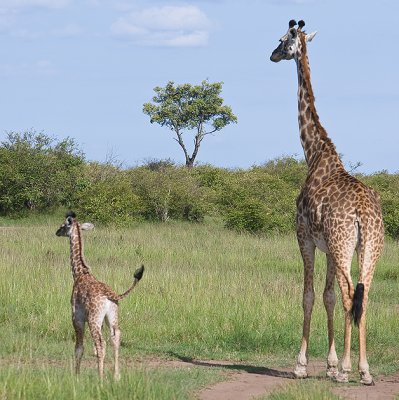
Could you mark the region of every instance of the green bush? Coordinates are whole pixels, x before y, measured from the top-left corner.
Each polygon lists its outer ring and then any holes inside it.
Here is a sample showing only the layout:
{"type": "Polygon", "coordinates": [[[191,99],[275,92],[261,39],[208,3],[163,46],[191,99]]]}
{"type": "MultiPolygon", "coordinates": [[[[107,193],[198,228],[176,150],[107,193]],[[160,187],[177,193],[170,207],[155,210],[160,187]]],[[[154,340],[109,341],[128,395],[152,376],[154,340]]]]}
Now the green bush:
{"type": "Polygon", "coordinates": [[[248,199],[243,199],[233,206],[227,209],[224,217],[225,221],[225,225],[227,228],[239,231],[247,231],[253,233],[257,233],[263,231],[267,225],[268,221],[268,210],[265,204],[260,200],[253,198],[246,198],[248,199]]]}
{"type": "Polygon", "coordinates": [[[85,171],[85,179],[80,182],[80,188],[77,192],[74,201],[74,208],[81,216],[94,222],[99,222],[103,224],[112,224],[120,226],[126,226],[130,224],[134,221],[140,219],[143,208],[140,198],[132,192],[130,181],[127,173],[109,165],[103,165],[95,163],[91,163],[86,166],[85,171]]]}
{"type": "Polygon", "coordinates": [[[387,235],[395,239],[399,239],[399,174],[389,174],[386,172],[380,172],[375,174],[367,176],[361,176],[360,179],[364,181],[368,185],[372,187],[380,194],[383,217],[384,221],[385,231],[387,235]]]}
{"type": "MultiPolygon", "coordinates": [[[[274,232],[284,233],[295,230],[296,199],[308,173],[305,161],[289,157],[278,158],[246,170],[232,170],[206,165],[189,168],[178,166],[171,160],[150,160],[144,165],[126,170],[107,163],[87,163],[74,141],[68,138],[60,141],[45,134],[33,130],[24,132],[8,132],[6,138],[0,145],[0,215],[21,216],[33,209],[46,212],[59,207],[72,208],[84,218],[106,224],[126,225],[141,219],[163,221],[171,219],[201,222],[206,215],[222,219],[228,229],[266,234],[274,232]]],[[[375,189],[380,194],[386,235],[399,240],[399,174],[389,174],[385,171],[366,176],[358,175],[359,179],[375,189]]]]}
{"type": "Polygon", "coordinates": [[[165,165],[161,168],[153,169],[146,166],[132,169],[128,171],[131,181],[132,189],[140,198],[144,207],[143,216],[149,220],[153,220],[166,221],[170,219],[180,219],[192,221],[202,221],[207,211],[209,205],[206,189],[200,186],[193,171],[184,167],[178,167],[171,165],[165,165]]]}
{"type": "Polygon", "coordinates": [[[0,214],[17,216],[25,214],[30,210],[46,211],[56,207],[69,205],[79,179],[81,167],[84,163],[83,155],[73,140],[68,138],[61,141],[44,134],[31,130],[23,133],[15,132],[8,132],[6,139],[0,145],[0,214]]]}
{"type": "Polygon", "coordinates": [[[244,230],[256,233],[287,232],[294,230],[294,225],[296,208],[295,204],[296,198],[299,192],[299,188],[275,175],[271,174],[267,169],[256,167],[248,171],[235,171],[226,182],[224,190],[220,192],[219,200],[226,226],[239,231],[244,230]]]}

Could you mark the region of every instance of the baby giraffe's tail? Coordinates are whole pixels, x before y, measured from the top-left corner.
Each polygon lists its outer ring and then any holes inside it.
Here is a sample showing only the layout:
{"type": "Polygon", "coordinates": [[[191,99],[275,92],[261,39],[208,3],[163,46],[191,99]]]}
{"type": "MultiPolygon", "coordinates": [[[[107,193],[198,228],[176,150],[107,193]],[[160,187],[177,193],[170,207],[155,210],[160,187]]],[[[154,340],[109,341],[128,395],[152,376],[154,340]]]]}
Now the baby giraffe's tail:
{"type": "Polygon", "coordinates": [[[144,265],[143,265],[135,271],[134,275],[134,279],[133,283],[129,289],[125,292],[123,294],[119,295],[117,301],[121,300],[127,296],[128,296],[131,291],[133,290],[136,285],[141,279],[143,275],[144,271],[144,265]]]}

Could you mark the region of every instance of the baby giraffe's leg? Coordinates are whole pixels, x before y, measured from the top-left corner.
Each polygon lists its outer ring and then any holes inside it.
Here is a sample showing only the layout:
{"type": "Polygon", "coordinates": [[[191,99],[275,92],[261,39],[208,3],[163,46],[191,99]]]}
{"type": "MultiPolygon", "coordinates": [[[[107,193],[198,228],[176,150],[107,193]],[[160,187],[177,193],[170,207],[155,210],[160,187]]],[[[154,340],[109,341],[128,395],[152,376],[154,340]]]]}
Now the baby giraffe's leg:
{"type": "Polygon", "coordinates": [[[84,333],[85,321],[79,320],[73,318],[73,324],[75,331],[75,373],[78,374],[80,373],[80,367],[82,356],[83,356],[84,348],[83,341],[84,343],[84,333]]]}
{"type": "Polygon", "coordinates": [[[118,304],[112,303],[109,308],[109,310],[106,316],[106,321],[110,329],[110,334],[113,348],[114,356],[114,376],[115,380],[120,380],[119,362],[119,358],[120,336],[120,331],[118,325],[118,304]]]}
{"type": "Polygon", "coordinates": [[[91,334],[96,350],[98,369],[100,379],[103,379],[104,373],[104,368],[105,348],[105,342],[102,336],[101,329],[101,322],[99,325],[96,320],[95,322],[89,320],[89,326],[91,334]]]}
{"type": "Polygon", "coordinates": [[[75,332],[75,373],[78,374],[80,373],[80,365],[84,350],[84,346],[83,344],[84,340],[85,318],[85,313],[83,305],[78,303],[74,297],[72,300],[72,321],[75,332]]]}

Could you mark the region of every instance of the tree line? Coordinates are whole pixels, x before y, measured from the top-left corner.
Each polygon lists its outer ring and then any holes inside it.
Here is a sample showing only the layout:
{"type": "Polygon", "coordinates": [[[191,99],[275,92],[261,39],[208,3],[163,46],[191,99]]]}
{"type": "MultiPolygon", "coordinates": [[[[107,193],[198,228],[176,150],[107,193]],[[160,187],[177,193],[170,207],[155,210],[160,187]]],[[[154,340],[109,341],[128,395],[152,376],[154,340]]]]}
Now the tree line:
{"type": "MultiPolygon", "coordinates": [[[[8,132],[5,139],[0,145],[0,216],[23,217],[35,212],[51,213],[60,208],[75,210],[79,216],[97,223],[127,226],[138,221],[156,221],[185,220],[199,223],[211,218],[221,221],[227,228],[259,234],[286,233],[295,229],[296,198],[306,177],[307,167],[304,161],[291,157],[282,157],[248,169],[228,169],[215,167],[211,165],[198,165],[188,169],[185,165],[178,165],[171,160],[152,160],[133,168],[123,168],[112,163],[88,162],[75,140],[69,138],[59,140],[42,133],[28,132],[8,132]]],[[[399,240],[399,174],[390,174],[385,171],[368,175],[355,175],[361,180],[378,191],[381,197],[386,234],[399,240]]]]}

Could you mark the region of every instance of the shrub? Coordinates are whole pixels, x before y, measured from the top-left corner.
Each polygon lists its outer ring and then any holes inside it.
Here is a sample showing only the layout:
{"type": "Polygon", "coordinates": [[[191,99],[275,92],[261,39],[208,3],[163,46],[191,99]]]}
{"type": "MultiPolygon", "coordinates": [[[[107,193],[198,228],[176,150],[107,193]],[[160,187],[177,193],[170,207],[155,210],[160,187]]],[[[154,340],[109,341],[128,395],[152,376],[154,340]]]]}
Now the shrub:
{"type": "Polygon", "coordinates": [[[395,239],[399,239],[399,174],[389,174],[384,171],[368,176],[360,176],[359,178],[372,187],[380,194],[382,210],[386,234],[395,239]]]}
{"type": "Polygon", "coordinates": [[[170,165],[164,165],[162,168],[152,169],[145,167],[134,168],[129,171],[133,192],[139,196],[142,202],[144,209],[143,214],[146,219],[153,220],[166,221],[170,219],[180,219],[192,221],[202,221],[206,212],[208,204],[206,190],[198,185],[195,173],[185,167],[178,167],[170,165]]]}
{"type": "Polygon", "coordinates": [[[295,187],[292,183],[288,183],[276,175],[271,174],[266,170],[257,167],[248,171],[235,171],[226,182],[226,186],[220,194],[219,200],[226,226],[232,229],[266,233],[277,232],[287,232],[293,230],[295,218],[295,204],[296,198],[299,192],[299,188],[295,187]]]}
{"type": "Polygon", "coordinates": [[[41,211],[60,206],[68,206],[72,195],[75,191],[81,168],[84,163],[83,155],[73,140],[68,138],[61,141],[44,134],[31,130],[23,133],[15,132],[8,132],[6,140],[1,143],[0,148],[0,213],[4,215],[22,215],[29,210],[34,209],[41,211]]]}
{"type": "Polygon", "coordinates": [[[74,207],[80,215],[93,221],[105,224],[112,224],[120,226],[125,226],[140,218],[143,208],[140,198],[132,192],[129,178],[126,172],[122,171],[115,167],[108,165],[102,165],[95,163],[91,163],[86,166],[85,171],[85,179],[80,182],[80,189],[76,194],[74,201],[74,207]]]}

